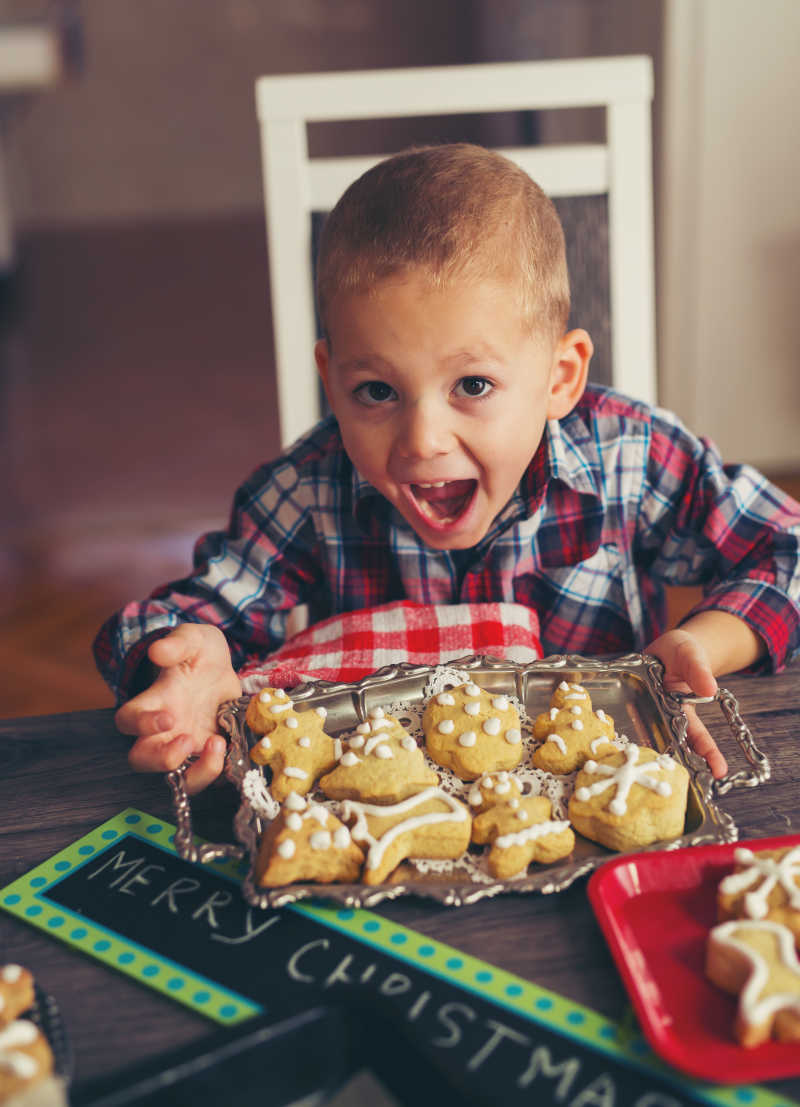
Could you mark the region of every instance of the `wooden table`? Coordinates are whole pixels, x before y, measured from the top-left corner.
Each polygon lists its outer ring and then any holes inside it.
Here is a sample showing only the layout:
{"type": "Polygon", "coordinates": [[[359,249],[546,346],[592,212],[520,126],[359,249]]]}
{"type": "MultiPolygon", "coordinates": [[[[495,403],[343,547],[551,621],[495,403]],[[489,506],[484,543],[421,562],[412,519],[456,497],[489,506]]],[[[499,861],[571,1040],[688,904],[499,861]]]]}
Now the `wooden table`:
{"type": "MultiPolygon", "coordinates": [[[[116,731],[111,710],[0,721],[0,762],[3,766],[3,801],[0,807],[0,887],[7,884],[125,807],[136,806],[155,816],[174,822],[169,792],[162,777],[133,775],[125,761],[129,740],[116,731]]],[[[505,896],[453,910],[412,898],[379,906],[378,913],[620,1020],[630,1005],[587,899],[585,880],[554,896],[505,896]]],[[[76,1081],[89,1081],[169,1048],[207,1036],[211,1025],[200,1017],[0,911],[0,947],[3,959],[24,963],[58,1000],[74,1051],[76,1081]]],[[[719,802],[735,818],[742,839],[800,832],[800,664],[775,677],[728,676],[723,683],[733,692],[760,748],[768,754],[773,769],[770,782],[757,788],[732,792],[719,802]]],[[[196,830],[215,840],[231,840],[232,788],[212,788],[195,800],[196,830]]],[[[706,716],[735,768],[744,764],[718,711],[706,716]]],[[[775,1083],[773,1089],[800,1103],[799,1078],[775,1083]]]]}

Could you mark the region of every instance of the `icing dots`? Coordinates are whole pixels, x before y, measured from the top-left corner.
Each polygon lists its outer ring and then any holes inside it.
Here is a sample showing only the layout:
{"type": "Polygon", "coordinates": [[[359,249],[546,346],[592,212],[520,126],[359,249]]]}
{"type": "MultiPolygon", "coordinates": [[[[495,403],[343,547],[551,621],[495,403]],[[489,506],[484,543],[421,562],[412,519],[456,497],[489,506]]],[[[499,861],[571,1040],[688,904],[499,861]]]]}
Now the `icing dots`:
{"type": "Polygon", "coordinates": [[[741,892],[746,891],[743,901],[744,910],[747,917],[756,920],[765,918],[769,910],[768,898],[774,887],[781,887],[786,894],[789,906],[800,910],[800,846],[796,846],[777,858],[757,854],[745,847],[736,848],[733,858],[741,870],[722,878],[719,887],[721,892],[727,895],[737,895],[741,892]]]}

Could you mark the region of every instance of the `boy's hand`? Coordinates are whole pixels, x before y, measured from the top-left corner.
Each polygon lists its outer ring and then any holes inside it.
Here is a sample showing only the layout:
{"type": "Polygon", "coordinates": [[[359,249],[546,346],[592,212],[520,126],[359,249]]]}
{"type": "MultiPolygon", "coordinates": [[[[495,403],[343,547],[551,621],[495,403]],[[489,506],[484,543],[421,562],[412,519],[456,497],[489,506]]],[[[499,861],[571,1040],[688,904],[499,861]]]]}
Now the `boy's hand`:
{"type": "Polygon", "coordinates": [[[227,742],[217,731],[217,711],[220,704],[241,695],[241,685],[233,669],[228,645],[221,631],[211,625],[187,623],[152,643],[148,650],[148,658],[160,670],[152,685],[119,708],[114,719],[119,730],[137,737],[129,753],[129,762],[136,771],[165,772],[178,768],[190,755],[199,755],[186,771],[186,787],[191,794],[203,789],[222,773],[227,742]]]}
{"type": "MultiPolygon", "coordinates": [[[[667,690],[687,693],[702,697],[716,695],[717,684],[705,646],[694,634],[684,629],[676,629],[667,632],[652,643],[645,652],[658,657],[665,667],[664,685],[667,690]]],[[[711,735],[698,716],[692,705],[686,704],[684,708],[688,717],[687,739],[696,753],[705,758],[714,777],[719,778],[727,773],[727,763],[711,735]]]]}

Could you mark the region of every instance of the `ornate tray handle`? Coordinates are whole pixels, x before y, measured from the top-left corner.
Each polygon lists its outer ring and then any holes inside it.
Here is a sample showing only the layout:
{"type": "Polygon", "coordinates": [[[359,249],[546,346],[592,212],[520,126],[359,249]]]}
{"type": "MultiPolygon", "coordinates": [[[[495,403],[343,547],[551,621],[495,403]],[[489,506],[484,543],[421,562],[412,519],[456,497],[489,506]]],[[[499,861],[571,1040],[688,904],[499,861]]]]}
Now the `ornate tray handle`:
{"type": "Polygon", "coordinates": [[[695,705],[717,702],[729,726],[731,732],[751,768],[730,773],[714,782],[714,789],[718,795],[724,795],[736,788],[753,788],[769,780],[771,773],[771,766],[768,758],[758,747],[750,730],[740,714],[738,702],[732,693],[723,687],[719,687],[715,696],[709,697],[699,697],[684,693],[676,692],[665,693],[679,702],[681,709],[685,704],[695,705]]]}

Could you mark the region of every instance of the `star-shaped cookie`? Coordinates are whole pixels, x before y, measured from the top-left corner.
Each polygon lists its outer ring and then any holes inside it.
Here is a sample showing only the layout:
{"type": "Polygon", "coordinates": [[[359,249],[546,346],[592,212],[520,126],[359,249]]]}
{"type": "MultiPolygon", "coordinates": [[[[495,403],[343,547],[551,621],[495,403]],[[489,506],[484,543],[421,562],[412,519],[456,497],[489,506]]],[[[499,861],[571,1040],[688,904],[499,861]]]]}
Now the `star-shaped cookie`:
{"type": "Polygon", "coordinates": [[[292,699],[282,690],[266,689],[252,698],[248,706],[246,720],[252,731],[263,736],[250,750],[250,757],[256,764],[269,766],[272,771],[271,794],[279,803],[292,792],[306,794],[313,786],[318,777],[336,764],[340,743],[325,733],[323,729],[325,715],[316,710],[296,712],[292,699]]]}
{"type": "Polygon", "coordinates": [[[525,871],[531,862],[550,863],[568,856],[574,848],[576,838],[567,820],[552,820],[552,802],[545,796],[529,796],[494,805],[473,818],[472,840],[478,844],[492,843],[488,858],[489,871],[498,879],[508,879],[525,871]]]}
{"type": "Polygon", "coordinates": [[[613,751],[615,735],[613,719],[602,710],[593,711],[590,697],[583,685],[562,681],[552,693],[550,710],[535,717],[532,734],[539,743],[532,756],[532,762],[538,768],[554,774],[568,774],[581,767],[587,759],[613,751]]]}
{"type": "Polygon", "coordinates": [[[428,754],[437,763],[451,770],[463,780],[473,780],[488,772],[513,770],[522,759],[520,717],[508,696],[486,691],[471,681],[431,697],[425,708],[422,721],[428,754]]]}
{"type": "Polygon", "coordinates": [[[740,993],[735,1028],[736,1036],[744,1047],[758,1046],[773,1037],[781,1041],[800,1041],[800,964],[791,931],[786,927],[770,921],[734,920],[715,926],[709,934],[706,950],[706,975],[718,986],[730,992],[740,993]]]}
{"type": "Polygon", "coordinates": [[[765,919],[785,925],[792,931],[796,945],[800,946],[800,846],[789,846],[773,850],[753,851],[743,846],[734,851],[735,870],[719,882],[717,898],[718,916],[720,921],[737,918],[765,919]]]}
{"type": "Polygon", "coordinates": [[[289,793],[278,816],[268,826],[261,839],[256,865],[256,884],[262,887],[276,887],[301,881],[314,881],[324,883],[340,882],[351,883],[358,880],[364,858],[363,852],[353,841],[349,829],[328,809],[318,804],[311,803],[296,793],[289,793]]]}
{"type": "Polygon", "coordinates": [[[349,800],[342,803],[342,817],[350,826],[354,841],[366,850],[366,860],[362,875],[362,882],[372,885],[382,883],[406,858],[451,859],[459,857],[469,846],[472,819],[467,808],[450,794],[438,787],[430,787],[392,805],[367,804],[349,800]]]}
{"type": "Polygon", "coordinates": [[[394,803],[416,792],[439,783],[438,774],[427,765],[423,752],[397,719],[379,707],[371,711],[367,722],[360,724],[356,729],[356,733],[345,740],[342,752],[335,767],[320,779],[320,788],[329,798],[338,800],[353,799],[377,803],[394,803]]]}

